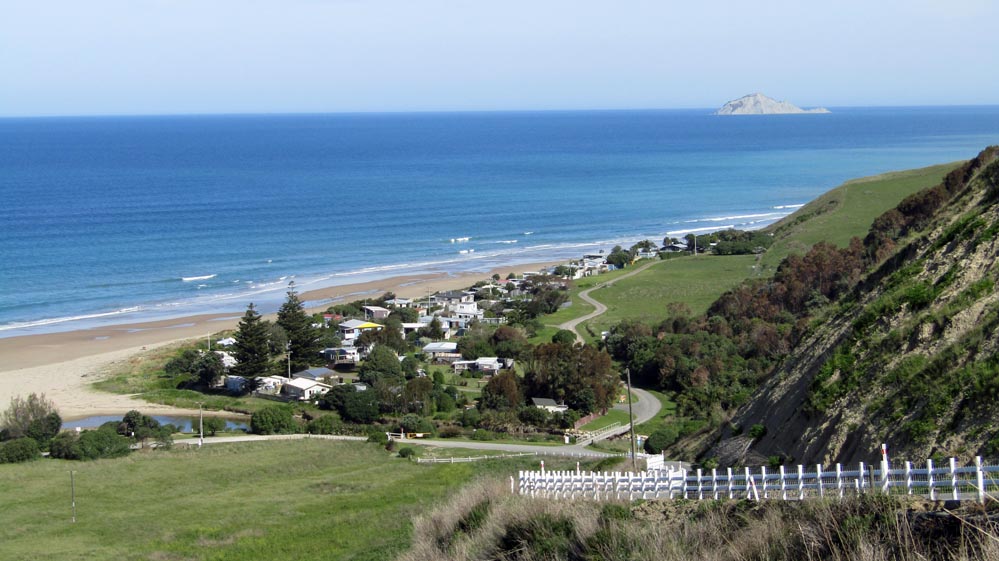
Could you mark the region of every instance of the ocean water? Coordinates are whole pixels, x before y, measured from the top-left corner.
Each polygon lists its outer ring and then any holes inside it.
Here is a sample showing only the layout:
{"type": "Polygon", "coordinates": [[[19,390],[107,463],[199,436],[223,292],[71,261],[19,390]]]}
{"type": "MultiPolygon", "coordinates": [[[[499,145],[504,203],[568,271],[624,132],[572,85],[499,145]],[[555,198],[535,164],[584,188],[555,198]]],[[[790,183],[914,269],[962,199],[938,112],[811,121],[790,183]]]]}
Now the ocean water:
{"type": "Polygon", "coordinates": [[[196,116],[0,119],[0,337],[212,312],[240,313],[251,300],[265,311],[276,310],[291,279],[302,290],[412,273],[486,271],[497,266],[565,258],[636,241],[724,227],[757,228],[773,222],[823,192],[853,177],[970,158],[987,145],[999,143],[999,107],[931,107],[923,108],[834,108],[831,115],[713,117],[705,110],[325,115],[196,116]]]}

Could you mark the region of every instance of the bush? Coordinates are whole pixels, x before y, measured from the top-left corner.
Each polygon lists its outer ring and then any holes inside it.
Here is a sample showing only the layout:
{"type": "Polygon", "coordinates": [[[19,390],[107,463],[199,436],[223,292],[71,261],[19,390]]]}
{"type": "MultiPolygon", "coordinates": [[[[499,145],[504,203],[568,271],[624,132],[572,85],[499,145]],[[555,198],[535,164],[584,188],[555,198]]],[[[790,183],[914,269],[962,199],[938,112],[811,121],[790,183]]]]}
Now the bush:
{"type": "Polygon", "coordinates": [[[258,434],[281,434],[294,433],[298,427],[290,409],[283,406],[270,406],[253,413],[250,424],[251,432],[258,434]]]}
{"type": "Polygon", "coordinates": [[[30,422],[25,432],[25,436],[34,439],[40,447],[46,446],[50,440],[58,434],[62,425],[62,419],[58,413],[52,412],[43,417],[30,422]]]}
{"type": "Polygon", "coordinates": [[[491,431],[482,429],[478,429],[473,432],[471,436],[472,440],[481,441],[487,441],[495,439],[495,434],[491,431]]]}
{"type": "Polygon", "coordinates": [[[219,432],[226,430],[226,422],[224,419],[217,417],[208,417],[203,420],[203,426],[204,432],[210,436],[214,436],[219,432]]]}
{"type": "Polygon", "coordinates": [[[325,415],[309,421],[306,431],[310,434],[343,434],[345,431],[345,425],[340,419],[333,415],[325,415]]]}
{"type": "Polygon", "coordinates": [[[748,436],[753,439],[757,439],[763,437],[767,432],[766,427],[762,424],[754,424],[749,428],[748,436]]]}
{"type": "Polygon", "coordinates": [[[646,452],[650,454],[658,454],[674,443],[679,439],[679,429],[673,425],[669,425],[656,430],[650,435],[643,445],[646,452]]]}
{"type": "Polygon", "coordinates": [[[463,432],[460,427],[449,425],[441,428],[438,435],[441,438],[453,438],[462,436],[463,432]]]}
{"type": "Polygon", "coordinates": [[[127,455],[131,451],[129,439],[118,434],[113,426],[104,426],[96,430],[89,430],[81,433],[69,432],[63,432],[54,437],[50,443],[50,456],[56,458],[75,460],[90,460],[94,459],[119,457],[127,455]]]}
{"type": "Polygon", "coordinates": [[[403,416],[400,422],[400,426],[401,432],[408,433],[429,433],[433,432],[434,427],[431,421],[418,415],[412,414],[408,414],[403,416]]]}
{"type": "Polygon", "coordinates": [[[388,444],[389,440],[388,436],[385,432],[375,428],[373,428],[368,432],[368,436],[367,441],[376,443],[384,446],[388,444]]]}
{"type": "Polygon", "coordinates": [[[40,452],[38,444],[33,438],[28,437],[18,438],[19,439],[10,440],[0,444],[0,463],[17,463],[24,462],[36,459],[40,457],[40,452]]]}
{"type": "Polygon", "coordinates": [[[398,453],[399,457],[403,458],[407,458],[414,457],[418,455],[418,451],[412,447],[406,446],[399,449],[398,453]]]}

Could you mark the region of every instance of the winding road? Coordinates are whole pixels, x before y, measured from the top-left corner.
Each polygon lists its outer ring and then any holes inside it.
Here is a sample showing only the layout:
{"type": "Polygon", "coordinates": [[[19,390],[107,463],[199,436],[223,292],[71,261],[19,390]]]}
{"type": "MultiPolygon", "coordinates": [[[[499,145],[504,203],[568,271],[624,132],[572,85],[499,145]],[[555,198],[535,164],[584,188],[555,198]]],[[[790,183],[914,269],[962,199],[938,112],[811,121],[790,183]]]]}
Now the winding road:
{"type": "Polygon", "coordinates": [[[594,306],[595,310],[590,313],[575,319],[570,320],[558,325],[558,328],[572,331],[575,335],[578,343],[586,343],[581,334],[577,331],[576,327],[582,323],[590,320],[603,314],[608,310],[607,306],[591,297],[590,293],[595,290],[606,286],[610,286],[621,280],[631,277],[647,269],[656,263],[656,261],[652,261],[605,283],[600,283],[595,286],[583,291],[579,293],[579,297],[586,302],[594,306]]]}

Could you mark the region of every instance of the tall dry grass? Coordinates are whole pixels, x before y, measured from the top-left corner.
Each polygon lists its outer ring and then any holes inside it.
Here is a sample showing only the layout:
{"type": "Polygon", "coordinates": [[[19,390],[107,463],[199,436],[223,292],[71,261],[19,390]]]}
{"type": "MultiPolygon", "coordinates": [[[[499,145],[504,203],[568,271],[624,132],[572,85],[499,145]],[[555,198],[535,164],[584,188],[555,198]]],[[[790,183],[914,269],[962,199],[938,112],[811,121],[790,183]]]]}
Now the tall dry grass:
{"type": "Polygon", "coordinates": [[[637,504],[535,499],[511,495],[508,488],[500,483],[480,482],[459,494],[453,501],[415,520],[413,546],[401,559],[405,561],[537,560],[776,561],[999,561],[999,515],[976,506],[953,512],[891,497],[865,496],[843,501],[768,502],[728,501],[650,501],[637,504]]]}

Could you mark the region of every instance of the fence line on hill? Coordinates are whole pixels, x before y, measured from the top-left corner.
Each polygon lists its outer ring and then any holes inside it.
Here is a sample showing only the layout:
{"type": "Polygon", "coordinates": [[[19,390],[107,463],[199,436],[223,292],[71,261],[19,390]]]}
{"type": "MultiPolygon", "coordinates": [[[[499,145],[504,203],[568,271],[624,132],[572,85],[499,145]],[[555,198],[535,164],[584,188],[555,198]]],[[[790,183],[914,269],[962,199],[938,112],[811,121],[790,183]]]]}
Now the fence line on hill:
{"type": "Polygon", "coordinates": [[[855,469],[845,469],[840,463],[828,469],[819,464],[807,468],[802,464],[791,470],[762,467],[705,471],[701,469],[691,471],[673,468],[640,472],[520,471],[516,479],[510,478],[511,492],[527,496],[560,499],[632,500],[660,498],[698,500],[727,498],[761,500],[799,500],[824,497],[837,498],[866,493],[875,493],[920,496],[933,500],[976,500],[983,503],[989,493],[999,491],[999,465],[983,463],[980,456],[971,465],[959,466],[955,457],[938,467],[931,459],[917,466],[907,460],[899,467],[891,468],[885,456],[879,467],[860,462],[855,469]]]}

